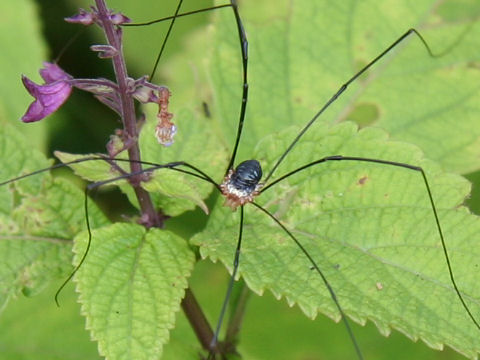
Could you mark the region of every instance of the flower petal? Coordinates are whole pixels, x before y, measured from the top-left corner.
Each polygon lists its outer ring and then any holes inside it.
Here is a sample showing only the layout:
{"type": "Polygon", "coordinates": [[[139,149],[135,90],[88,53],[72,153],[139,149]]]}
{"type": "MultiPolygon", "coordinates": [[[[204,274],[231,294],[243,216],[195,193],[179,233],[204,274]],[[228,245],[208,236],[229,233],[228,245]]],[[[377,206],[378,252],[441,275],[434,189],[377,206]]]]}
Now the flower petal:
{"type": "Polygon", "coordinates": [[[44,68],[39,70],[40,74],[47,84],[50,83],[54,82],[58,80],[68,80],[72,78],[69,74],[62,70],[56,63],[43,62],[44,68]]]}
{"type": "Polygon", "coordinates": [[[120,25],[126,23],[130,23],[131,21],[131,19],[121,13],[112,13],[109,17],[111,22],[115,25],[120,25]]]}
{"type": "Polygon", "coordinates": [[[80,9],[79,13],[74,15],[70,17],[64,18],[65,21],[71,23],[76,23],[81,24],[87,26],[92,24],[96,21],[97,17],[97,15],[95,11],[89,12],[83,9],[80,9]]]}
{"type": "Polygon", "coordinates": [[[45,85],[39,85],[22,75],[22,82],[27,90],[35,99],[21,119],[24,122],[32,122],[39,121],[57,110],[68,98],[72,90],[72,86],[70,83],[71,76],[62,70],[58,65],[50,63],[44,63],[44,68],[40,70],[40,74],[45,81],[45,85]]]}

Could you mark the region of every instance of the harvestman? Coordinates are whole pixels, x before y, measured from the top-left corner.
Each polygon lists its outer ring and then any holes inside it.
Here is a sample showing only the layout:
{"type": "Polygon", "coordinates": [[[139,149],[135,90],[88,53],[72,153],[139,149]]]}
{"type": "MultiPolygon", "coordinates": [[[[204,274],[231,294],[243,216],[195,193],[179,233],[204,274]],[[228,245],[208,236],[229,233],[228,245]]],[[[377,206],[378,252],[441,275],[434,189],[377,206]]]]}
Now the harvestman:
{"type": "MultiPolygon", "coordinates": [[[[260,163],[256,160],[247,160],[242,162],[234,168],[235,161],[242,133],[248,100],[247,66],[248,62],[248,44],[246,36],[236,3],[232,0],[231,5],[224,5],[231,7],[235,16],[241,47],[243,71],[243,89],[239,123],[234,147],[222,184],[217,184],[212,178],[196,167],[184,161],[180,161],[161,165],[143,161],[140,163],[152,166],[142,171],[91,184],[86,191],[120,179],[126,178],[143,173],[165,168],[191,175],[213,184],[222,194],[225,198],[225,205],[234,210],[239,209],[240,217],[238,238],[233,265],[233,269],[215,333],[210,345],[212,349],[208,358],[213,358],[218,350],[217,340],[240,263],[241,246],[244,221],[244,206],[250,203],[262,212],[280,227],[285,233],[301,250],[310,263],[312,269],[320,276],[332,299],[345,325],[350,338],[354,346],[358,359],[364,359],[341,305],[341,301],[337,300],[334,290],[315,261],[293,233],[271,213],[255,201],[256,197],[282,181],[304,170],[326,162],[354,161],[387,165],[414,171],[420,174],[423,180],[432,211],[432,222],[436,226],[444,253],[451,281],[461,303],[476,327],[480,330],[480,326],[466,304],[458,288],[451,268],[442,230],[428,181],[425,173],[422,168],[413,165],[387,160],[361,157],[336,155],[324,157],[312,162],[309,162],[270,181],[275,171],[310,127],[318,118],[348,87],[353,82],[384,56],[410,35],[415,34],[421,41],[430,55],[434,56],[422,36],[414,29],[410,29],[406,32],[368,64],[345,83],[339,89],[312,118],[293,139],[285,151],[274,164],[262,181],[262,169],[260,163]]],[[[85,158],[57,165],[57,167],[93,160],[106,160],[102,158],[85,158]]],[[[2,183],[0,185],[12,182],[32,174],[28,174],[2,183]]],[[[89,245],[91,240],[91,236],[87,213],[87,225],[89,232],[89,245]]],[[[79,267],[88,253],[88,248],[80,263],[79,267]]],[[[87,210],[87,197],[85,197],[85,210],[87,210]]],[[[174,18],[188,14],[177,14],[174,18]]],[[[120,159],[110,159],[108,160],[127,161],[120,159]]],[[[43,169],[34,174],[47,170],[43,169]]]]}
{"type": "MultiPolygon", "coordinates": [[[[234,147],[224,180],[220,185],[219,189],[226,199],[224,205],[228,206],[235,210],[240,207],[240,226],[232,273],[212,344],[212,348],[218,336],[236,275],[239,268],[244,217],[244,205],[250,203],[270,217],[298,246],[311,263],[311,267],[315,270],[322,279],[340,313],[356,351],[358,359],[363,357],[340,304],[333,290],[325,276],[305,248],[285,226],[271,213],[255,202],[255,198],[274,185],[308,168],[325,162],[348,161],[367,162],[398,167],[418,172],[423,179],[430,203],[433,215],[432,220],[437,228],[447,264],[450,279],[461,303],[476,327],[480,330],[480,326],[465,302],[457,286],[451,267],[442,230],[433,198],[425,172],[422,168],[408,164],[385,160],[361,157],[335,155],[321,158],[292,170],[269,183],[268,181],[278,167],[304,134],[317,119],[347,88],[353,82],[365,72],[374,64],[406,38],[414,34],[420,39],[431,57],[435,57],[425,40],[415,29],[410,29],[400,37],[339,88],[336,92],[302,129],[275,163],[262,182],[262,169],[260,163],[256,160],[248,160],[241,162],[234,170],[233,168],[243,127],[248,96],[247,70],[248,58],[248,45],[245,32],[236,6],[233,6],[241,45],[243,72],[243,90],[239,124],[234,147]]],[[[209,357],[214,357],[212,352],[209,357]]]]}

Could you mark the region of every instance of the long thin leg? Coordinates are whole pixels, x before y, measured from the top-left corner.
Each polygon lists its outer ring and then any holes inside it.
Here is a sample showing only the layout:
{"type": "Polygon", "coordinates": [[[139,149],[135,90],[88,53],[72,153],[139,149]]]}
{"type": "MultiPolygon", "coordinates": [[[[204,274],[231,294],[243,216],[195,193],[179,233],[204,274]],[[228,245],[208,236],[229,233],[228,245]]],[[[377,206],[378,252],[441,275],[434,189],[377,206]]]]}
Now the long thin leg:
{"type": "Polygon", "coordinates": [[[214,359],[215,354],[219,349],[217,348],[218,344],[218,338],[229,301],[232,291],[235,280],[235,277],[238,269],[241,250],[241,245],[243,232],[244,214],[244,208],[242,205],[240,208],[240,217],[239,230],[236,250],[234,255],[233,268],[232,274],[229,281],[226,295],[223,302],[218,322],[215,331],[214,336],[210,344],[210,351],[208,359],[214,359]]]}
{"type": "Polygon", "coordinates": [[[154,66],[151,72],[150,76],[150,80],[153,80],[155,73],[161,57],[165,48],[167,42],[174,25],[176,19],[180,10],[183,0],[179,0],[176,10],[172,18],[167,32],[161,46],[154,64],[154,66]]]}
{"type": "Polygon", "coordinates": [[[394,166],[416,171],[422,175],[434,217],[435,223],[437,228],[446,262],[450,279],[456,293],[463,307],[474,324],[480,332],[480,324],[473,315],[465,301],[457,285],[453,272],[445,240],[430,186],[428,182],[427,177],[423,169],[420,167],[408,164],[385,160],[369,158],[344,156],[337,155],[325,157],[302,166],[282,176],[266,186],[261,191],[262,193],[277,183],[303,170],[316,165],[330,161],[359,161],[394,166]]]}
{"type": "Polygon", "coordinates": [[[303,253],[308,259],[316,271],[320,276],[325,285],[341,316],[343,322],[346,328],[348,334],[354,346],[357,357],[362,360],[363,356],[360,349],[347,318],[337,298],[333,289],[323,273],[308,252],[295,236],[272,214],[260,205],[254,203],[252,204],[269,216],[277,225],[279,225],[296,244],[300,248],[303,253]]]}
{"type": "Polygon", "coordinates": [[[88,236],[86,249],[82,256],[79,263],[70,274],[64,281],[57,290],[54,297],[55,302],[58,308],[59,306],[60,308],[59,297],[60,294],[64,288],[70,281],[79,269],[85,260],[90,249],[91,244],[92,236],[89,217],[88,212],[88,196],[89,188],[87,187],[84,191],[84,205],[85,219],[88,236]]]}
{"type": "Polygon", "coordinates": [[[267,182],[280,164],[300,139],[310,127],[318,118],[348,87],[352,83],[372,66],[399,44],[412,34],[416,34],[426,48],[431,57],[438,57],[431,50],[428,44],[419,32],[415,29],[411,28],[402,35],[386,49],[383,51],[369,63],[342,85],[337,91],[321,108],[303,128],[288,147],[272,168],[263,181],[267,182]]]}
{"type": "Polygon", "coordinates": [[[86,157],[81,159],[77,159],[66,163],[61,163],[45,168],[40,169],[26,174],[22,175],[0,182],[0,186],[15,182],[19,180],[45,172],[59,168],[65,167],[70,165],[84,162],[89,161],[102,160],[106,160],[100,157],[96,157],[90,156],[92,157],[86,157]]]}
{"type": "Polygon", "coordinates": [[[45,168],[0,182],[0,186],[15,182],[22,179],[55,169],[90,161],[104,161],[112,164],[114,161],[131,163],[137,163],[150,166],[152,167],[131,173],[126,173],[120,176],[104,181],[101,185],[97,185],[96,187],[115,181],[122,179],[126,179],[162,168],[168,168],[180,172],[186,173],[211,183],[219,190],[220,189],[217,183],[209,176],[204,172],[196,167],[186,162],[179,161],[166,164],[160,164],[147,161],[123,159],[121,158],[110,158],[99,155],[98,157],[92,156],[74,160],[68,162],[56,164],[50,167],[45,168]],[[195,173],[176,168],[179,166],[184,166],[196,172],[195,173]]]}
{"type": "MultiPolygon", "coordinates": [[[[142,164],[154,165],[136,172],[128,173],[112,178],[106,180],[100,181],[93,183],[88,186],[91,189],[99,187],[119,180],[126,179],[147,173],[152,172],[159,169],[169,169],[175,171],[184,173],[198,178],[210,183],[215,186],[217,190],[221,191],[220,187],[212,178],[202,171],[194,166],[182,161],[174,162],[166,164],[157,164],[141,161],[142,164]],[[179,169],[178,166],[184,166],[191,169],[196,172],[192,172],[187,170],[179,169]]],[[[123,159],[129,162],[130,160],[123,159]]]]}
{"type": "Polygon", "coordinates": [[[230,2],[229,4],[226,4],[195,10],[183,13],[179,13],[175,15],[169,16],[154,20],[140,23],[127,23],[121,25],[124,27],[131,27],[146,26],[161,22],[175,18],[185,17],[184,16],[196,14],[204,12],[223,8],[231,6],[230,2]]]}
{"type": "Polygon", "coordinates": [[[233,168],[242,132],[246,111],[247,102],[248,98],[248,84],[247,80],[248,60],[248,43],[245,31],[238,10],[238,6],[235,0],[231,1],[233,11],[235,16],[237,27],[240,40],[240,45],[242,57],[243,79],[243,85],[242,100],[239,120],[235,142],[230,161],[226,170],[225,173],[226,175],[230,169],[233,168]]]}

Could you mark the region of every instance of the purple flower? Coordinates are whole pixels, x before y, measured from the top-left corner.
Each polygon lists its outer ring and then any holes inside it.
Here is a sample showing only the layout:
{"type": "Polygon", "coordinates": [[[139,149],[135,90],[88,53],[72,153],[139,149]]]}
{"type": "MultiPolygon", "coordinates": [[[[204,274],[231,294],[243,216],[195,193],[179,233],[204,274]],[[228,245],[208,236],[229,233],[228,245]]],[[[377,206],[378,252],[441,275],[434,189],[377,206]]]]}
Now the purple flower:
{"type": "Polygon", "coordinates": [[[118,50],[114,47],[110,45],[93,45],[89,48],[93,51],[97,52],[99,57],[100,58],[105,59],[112,58],[118,54],[118,50]]]}
{"type": "Polygon", "coordinates": [[[44,68],[39,71],[41,76],[45,80],[45,85],[39,85],[22,75],[22,82],[27,90],[35,99],[21,119],[24,122],[34,122],[42,119],[56,111],[68,98],[72,90],[72,86],[70,82],[72,77],[61,69],[58,65],[52,63],[44,62],[44,68]]]}
{"type": "Polygon", "coordinates": [[[113,13],[111,14],[110,14],[109,18],[113,25],[120,25],[122,24],[131,22],[131,19],[121,13],[113,13]]]}
{"type": "Polygon", "coordinates": [[[66,22],[72,23],[76,23],[81,24],[87,26],[92,24],[96,21],[97,17],[97,13],[93,8],[91,12],[89,12],[83,9],[80,9],[78,14],[68,17],[64,19],[66,22]]]}

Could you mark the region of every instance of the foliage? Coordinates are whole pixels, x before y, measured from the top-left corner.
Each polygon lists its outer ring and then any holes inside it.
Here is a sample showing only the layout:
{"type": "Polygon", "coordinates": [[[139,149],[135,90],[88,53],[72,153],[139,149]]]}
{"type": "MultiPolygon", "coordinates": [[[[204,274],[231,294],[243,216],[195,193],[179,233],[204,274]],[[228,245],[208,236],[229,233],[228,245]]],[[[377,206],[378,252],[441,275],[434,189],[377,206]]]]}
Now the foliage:
{"type": "MultiPolygon", "coordinates": [[[[320,157],[338,154],[386,159],[422,166],[426,172],[439,213],[456,279],[474,314],[480,314],[480,295],[476,283],[478,218],[462,205],[471,188],[459,175],[444,173],[444,169],[461,173],[478,169],[478,64],[479,27],[473,20],[477,10],[460,11],[449,3],[434,7],[431,1],[417,2],[414,8],[396,0],[395,4],[347,1],[339,3],[298,1],[240,5],[250,45],[249,82],[251,91],[239,160],[258,158],[266,173],[302,126],[345,80],[411,26],[421,31],[434,52],[449,51],[441,58],[431,58],[418,40],[412,37],[353,85],[319,120],[286,159],[273,178],[320,157]],[[349,120],[386,129],[367,127],[359,131],[349,120]]],[[[265,192],[257,201],[282,221],[306,247],[330,281],[348,317],[362,324],[371,320],[385,336],[393,329],[438,349],[446,345],[473,359],[480,350],[479,334],[461,306],[450,281],[424,182],[418,172],[380,165],[346,162],[320,165],[292,177],[265,192]]],[[[198,345],[177,311],[187,283],[205,288],[204,302],[214,324],[223,292],[212,291],[205,278],[190,279],[197,245],[201,256],[220,261],[230,270],[238,231],[238,215],[221,206],[223,199],[209,195],[213,187],[192,177],[162,170],[144,187],[157,193],[155,203],[169,216],[177,216],[197,206],[210,210],[212,214],[194,213],[197,222],[207,222],[203,231],[181,229],[189,235],[182,239],[174,229],[148,231],[132,223],[112,224],[90,200],[93,245],[75,280],[87,328],[98,342],[100,353],[110,358],[156,359],[165,350],[165,358],[198,358],[198,345]],[[177,316],[179,327],[169,334],[177,316]]],[[[158,150],[151,130],[154,124],[148,120],[139,139],[144,160],[160,163],[183,160],[200,168],[220,182],[236,130],[241,92],[239,46],[231,10],[225,8],[213,16],[215,25],[188,36],[190,40],[162,70],[174,95],[172,103],[180,131],[173,147],[158,150]],[[209,104],[211,118],[202,113],[201,102],[209,104]]],[[[31,297],[53,282],[60,283],[69,272],[71,239],[77,265],[86,245],[82,191],[68,181],[43,174],[0,188],[2,306],[22,293],[31,297]]],[[[298,306],[312,319],[320,312],[336,320],[340,318],[323,284],[303,255],[279,227],[252,206],[247,206],[240,274],[250,289],[261,294],[266,290],[298,306]]],[[[0,181],[47,166],[49,162],[11,126],[4,125],[0,139],[2,162],[0,181]]],[[[18,101],[24,91],[12,81],[2,91],[2,124],[16,120],[29,100],[18,101]]],[[[111,177],[111,169],[98,161],[74,169],[80,176],[91,180],[111,177]]],[[[322,348],[303,353],[291,343],[288,349],[278,346],[274,358],[313,357],[330,351],[322,348]]],[[[239,351],[247,358],[263,358],[258,348],[263,336],[248,340],[248,330],[239,351]]],[[[276,316],[253,308],[251,318],[265,319],[256,327],[267,329],[276,316]]],[[[13,54],[24,40],[38,47],[38,30],[34,29],[20,41],[8,42],[13,54]]],[[[360,334],[359,342],[368,359],[388,357],[374,353],[360,334]]],[[[346,334],[341,330],[343,352],[329,357],[352,357],[346,334]]],[[[288,333],[302,333],[296,320],[286,328],[288,333]]],[[[180,226],[201,228],[180,215],[180,226]]],[[[18,63],[18,73],[37,70],[18,63]]],[[[23,358],[42,358],[37,348],[23,358]]],[[[25,21],[17,17],[18,23],[10,26],[24,29],[25,21]]],[[[120,187],[136,205],[126,184],[120,187]]],[[[317,343],[320,337],[315,330],[308,335],[317,343]]],[[[329,323],[324,336],[329,336],[334,323],[329,323]]],[[[405,344],[396,355],[405,358],[405,344]]],[[[44,54],[34,56],[39,67],[44,54]]],[[[69,121],[60,117],[46,121],[69,121]]],[[[11,350],[13,359],[21,355],[11,350]]],[[[430,352],[421,358],[437,356],[430,352]]]]}

